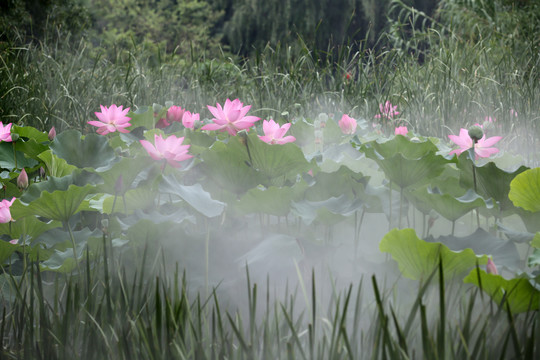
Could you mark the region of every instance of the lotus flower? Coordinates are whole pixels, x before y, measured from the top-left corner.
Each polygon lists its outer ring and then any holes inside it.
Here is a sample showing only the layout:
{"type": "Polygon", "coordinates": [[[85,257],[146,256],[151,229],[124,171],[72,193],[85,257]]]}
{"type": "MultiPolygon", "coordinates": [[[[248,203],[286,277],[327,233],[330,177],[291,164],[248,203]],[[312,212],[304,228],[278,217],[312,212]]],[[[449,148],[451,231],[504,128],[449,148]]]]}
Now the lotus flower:
{"type": "Polygon", "coordinates": [[[283,144],[295,141],[297,139],[293,136],[284,136],[289,129],[292,123],[287,123],[281,126],[272,119],[268,121],[266,120],[263,121],[263,126],[264,136],[258,136],[261,140],[269,144],[283,144]]]}
{"type": "Polygon", "coordinates": [[[491,257],[489,257],[486,266],[486,272],[489,274],[493,274],[497,275],[498,273],[497,269],[491,257]]]}
{"type": "Polygon", "coordinates": [[[13,203],[15,199],[15,197],[13,197],[11,201],[4,199],[0,202],[0,223],[9,223],[7,222],[13,221],[10,211],[10,207],[13,203]]]}
{"type": "Polygon", "coordinates": [[[459,136],[453,135],[448,135],[449,139],[461,148],[453,150],[449,154],[455,154],[460,155],[462,152],[467,150],[474,146],[475,156],[477,160],[480,157],[485,158],[499,152],[499,149],[492,147],[490,147],[503,138],[500,136],[491,137],[486,139],[484,134],[474,145],[473,140],[469,135],[469,131],[461,127],[459,136]]]}
{"type": "Polygon", "coordinates": [[[56,133],[55,127],[53,126],[50,130],[48,134],[48,137],[49,141],[53,141],[55,138],[57,134],[56,133]]]}
{"type": "Polygon", "coordinates": [[[17,178],[17,185],[20,190],[23,190],[27,188],[29,184],[29,181],[27,173],[24,168],[23,168],[17,178]]]}
{"type": "Polygon", "coordinates": [[[341,130],[344,134],[354,134],[356,130],[357,126],[357,124],[356,120],[352,118],[345,114],[344,113],[341,119],[338,123],[341,130]]]}
{"type": "Polygon", "coordinates": [[[89,121],[88,124],[98,127],[97,133],[103,135],[117,131],[123,133],[127,133],[130,131],[124,128],[131,126],[129,122],[130,118],[125,115],[129,112],[129,108],[123,109],[123,106],[118,107],[114,104],[108,108],[100,104],[101,112],[94,112],[100,121],[89,121]]]}
{"type": "Polygon", "coordinates": [[[243,103],[238,99],[231,101],[227,99],[223,107],[218,102],[216,107],[211,106],[207,106],[209,110],[215,118],[212,119],[213,123],[205,125],[200,129],[205,130],[218,130],[222,132],[226,131],[231,135],[236,135],[239,130],[247,130],[254,125],[256,121],[260,120],[260,118],[253,116],[245,116],[251,107],[252,106],[243,106],[243,103]]]}
{"type": "Polygon", "coordinates": [[[200,116],[198,113],[191,114],[191,112],[187,111],[185,111],[182,118],[182,123],[186,129],[187,128],[194,129],[197,122],[199,122],[200,116]]]}
{"type": "Polygon", "coordinates": [[[184,137],[177,138],[176,136],[172,135],[165,139],[160,135],[155,134],[154,137],[154,142],[155,146],[147,140],[140,140],[140,142],[151,157],[155,160],[160,160],[165,159],[167,163],[173,167],[177,168],[181,167],[180,162],[193,157],[187,153],[190,145],[182,145],[184,137]]]}
{"type": "Polygon", "coordinates": [[[173,105],[168,109],[166,117],[168,122],[170,123],[175,122],[181,122],[183,118],[185,111],[185,109],[184,109],[179,106],[175,106],[173,105]]]}
{"type": "Polygon", "coordinates": [[[395,135],[400,135],[407,136],[408,132],[408,130],[406,126],[395,127],[395,135]]]}
{"type": "Polygon", "coordinates": [[[11,129],[12,123],[10,123],[5,126],[4,126],[2,122],[0,122],[0,141],[11,142],[12,142],[11,131],[11,129]]]}
{"type": "Polygon", "coordinates": [[[390,101],[386,101],[385,105],[383,107],[383,104],[379,104],[380,114],[375,115],[375,118],[385,118],[392,119],[395,115],[399,115],[400,114],[397,110],[396,112],[397,106],[393,106],[390,101]]]}

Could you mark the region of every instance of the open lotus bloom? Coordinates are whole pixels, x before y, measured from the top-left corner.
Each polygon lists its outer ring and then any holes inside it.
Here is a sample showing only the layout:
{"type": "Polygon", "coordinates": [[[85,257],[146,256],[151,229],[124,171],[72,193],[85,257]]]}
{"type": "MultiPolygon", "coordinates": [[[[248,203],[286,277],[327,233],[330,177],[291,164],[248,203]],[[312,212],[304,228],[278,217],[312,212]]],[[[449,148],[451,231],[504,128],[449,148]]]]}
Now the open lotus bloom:
{"type": "Polygon", "coordinates": [[[2,122],[0,122],[0,141],[11,142],[12,142],[11,133],[12,122],[4,126],[2,122]]]}
{"type": "Polygon", "coordinates": [[[180,162],[193,157],[187,153],[190,145],[182,145],[184,137],[177,138],[176,136],[172,135],[165,139],[160,135],[155,134],[154,137],[154,145],[146,140],[140,140],[141,145],[145,148],[149,155],[155,160],[166,160],[166,163],[176,168],[182,167],[181,166],[180,162]]]}
{"type": "Polygon", "coordinates": [[[292,123],[287,123],[281,126],[272,119],[268,121],[266,120],[263,121],[263,126],[264,136],[258,136],[261,140],[269,144],[283,144],[295,141],[297,139],[293,136],[284,136],[289,129],[292,123]]]}
{"type": "Polygon", "coordinates": [[[357,124],[356,119],[352,118],[345,114],[344,113],[341,119],[338,123],[339,126],[341,130],[344,134],[353,134],[356,132],[357,124]]]}
{"type": "Polygon", "coordinates": [[[499,152],[499,149],[492,147],[497,142],[503,138],[501,136],[497,136],[491,137],[486,139],[484,134],[474,145],[473,140],[469,135],[469,131],[461,127],[459,136],[453,135],[448,135],[449,139],[457,145],[459,146],[459,149],[452,150],[449,154],[455,154],[460,155],[464,151],[468,150],[474,146],[475,158],[478,159],[479,157],[486,158],[494,154],[499,152]]]}
{"type": "Polygon", "coordinates": [[[94,112],[100,121],[89,121],[88,124],[98,127],[97,132],[98,134],[105,135],[116,131],[124,133],[128,133],[130,131],[124,128],[131,126],[129,122],[130,118],[126,116],[129,111],[129,108],[123,109],[123,106],[118,107],[114,104],[107,108],[101,104],[101,112],[94,112]]]}
{"type": "Polygon", "coordinates": [[[210,106],[206,106],[215,118],[212,119],[213,123],[205,125],[200,129],[205,130],[218,130],[222,132],[226,131],[231,135],[236,135],[239,130],[247,130],[254,125],[256,121],[260,120],[260,118],[253,116],[245,116],[251,107],[252,106],[243,106],[243,104],[238,98],[233,101],[227,99],[223,107],[217,102],[216,107],[210,106]]]}
{"type": "Polygon", "coordinates": [[[7,223],[13,220],[10,211],[10,207],[13,203],[15,199],[15,197],[13,197],[11,201],[4,199],[0,202],[0,223],[7,223]]]}
{"type": "Polygon", "coordinates": [[[379,104],[379,108],[380,112],[379,114],[375,115],[375,118],[386,118],[391,119],[395,116],[400,114],[401,113],[397,111],[397,105],[393,106],[390,101],[386,101],[383,107],[383,104],[379,104]]]}

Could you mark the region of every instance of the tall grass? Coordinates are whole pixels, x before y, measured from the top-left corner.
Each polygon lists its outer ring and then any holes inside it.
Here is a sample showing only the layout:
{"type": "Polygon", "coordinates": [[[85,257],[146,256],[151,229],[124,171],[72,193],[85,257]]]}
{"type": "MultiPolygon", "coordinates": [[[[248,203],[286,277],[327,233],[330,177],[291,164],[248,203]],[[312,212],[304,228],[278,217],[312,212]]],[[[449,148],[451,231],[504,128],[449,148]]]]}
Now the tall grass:
{"type": "MultiPolygon", "coordinates": [[[[300,278],[300,285],[280,298],[275,298],[268,283],[266,287],[251,282],[247,271],[244,300],[238,300],[240,305],[229,305],[218,287],[206,296],[189,291],[185,275],[178,270],[172,275],[167,275],[160,269],[153,269],[143,260],[136,270],[113,263],[109,248],[96,263],[87,262],[82,274],[68,276],[42,272],[37,264],[30,265],[21,276],[2,274],[3,285],[0,326],[2,342],[0,353],[2,358],[47,359],[226,359],[410,359],[414,358],[460,359],[507,358],[524,359],[537,358],[540,354],[540,346],[537,341],[539,322],[537,313],[513,315],[480,296],[478,290],[464,289],[462,285],[445,283],[443,274],[436,272],[409,297],[395,294],[403,284],[383,288],[375,276],[371,277],[371,285],[364,285],[362,281],[325,294],[318,287],[319,283],[313,274],[310,282],[300,278]]],[[[145,251],[141,258],[146,259],[150,255],[145,251]]]]}

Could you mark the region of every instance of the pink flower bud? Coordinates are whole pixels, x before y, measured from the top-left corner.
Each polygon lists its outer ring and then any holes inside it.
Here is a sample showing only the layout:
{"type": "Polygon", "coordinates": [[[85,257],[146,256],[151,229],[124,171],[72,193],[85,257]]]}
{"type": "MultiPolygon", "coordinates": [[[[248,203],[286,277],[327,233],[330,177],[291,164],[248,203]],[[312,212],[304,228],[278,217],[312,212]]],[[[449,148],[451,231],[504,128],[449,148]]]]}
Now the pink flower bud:
{"type": "Polygon", "coordinates": [[[486,272],[489,274],[493,274],[497,275],[498,273],[497,269],[491,257],[489,257],[488,260],[486,267],[486,272]]]}
{"type": "Polygon", "coordinates": [[[187,128],[194,129],[197,122],[198,124],[200,117],[201,116],[197,113],[191,114],[191,112],[187,111],[185,111],[182,117],[182,123],[186,129],[187,128]]]}
{"type": "Polygon", "coordinates": [[[29,184],[29,181],[28,176],[24,168],[23,168],[20,173],[17,179],[17,185],[20,190],[23,190],[27,188],[29,184]]]}
{"type": "Polygon", "coordinates": [[[340,128],[344,134],[354,134],[356,130],[357,124],[356,120],[352,118],[345,114],[344,113],[341,119],[338,123],[340,128]]]}
{"type": "Polygon", "coordinates": [[[400,135],[407,136],[408,132],[408,130],[406,126],[395,127],[395,135],[400,135]]]}
{"type": "Polygon", "coordinates": [[[56,131],[54,125],[50,130],[48,134],[48,137],[49,141],[53,141],[55,139],[56,135],[56,131]]]}

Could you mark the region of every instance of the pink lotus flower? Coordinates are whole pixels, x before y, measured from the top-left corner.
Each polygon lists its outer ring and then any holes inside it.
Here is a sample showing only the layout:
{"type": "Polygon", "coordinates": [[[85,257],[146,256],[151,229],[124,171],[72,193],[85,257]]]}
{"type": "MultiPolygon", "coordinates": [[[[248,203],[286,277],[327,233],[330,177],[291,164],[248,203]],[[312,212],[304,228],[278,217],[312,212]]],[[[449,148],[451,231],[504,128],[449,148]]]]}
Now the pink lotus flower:
{"type": "Polygon", "coordinates": [[[185,111],[185,109],[184,109],[179,106],[172,105],[168,110],[166,115],[168,123],[177,122],[181,122],[183,118],[185,111]]]}
{"type": "Polygon", "coordinates": [[[497,269],[491,257],[489,257],[487,263],[486,268],[486,272],[489,274],[493,274],[497,275],[498,273],[497,269]]]}
{"type": "Polygon", "coordinates": [[[5,126],[4,126],[2,122],[0,122],[0,141],[11,142],[12,142],[11,131],[12,123],[10,123],[5,126]]]}
{"type": "Polygon", "coordinates": [[[147,140],[140,140],[140,142],[151,157],[155,160],[160,160],[165,159],[168,164],[176,168],[182,167],[181,166],[180,162],[193,157],[187,153],[190,145],[182,145],[184,137],[177,138],[176,136],[172,135],[165,139],[160,135],[155,134],[154,138],[155,146],[147,140]]]}
{"type": "Polygon", "coordinates": [[[129,122],[130,118],[125,115],[129,112],[129,108],[123,109],[123,106],[118,107],[114,104],[108,108],[100,104],[101,112],[94,112],[100,121],[89,121],[88,124],[98,127],[97,133],[103,135],[117,131],[123,133],[127,133],[130,131],[125,129],[127,127],[132,125],[129,122]]]}
{"type": "Polygon", "coordinates": [[[284,136],[289,129],[292,123],[287,123],[281,126],[272,119],[268,121],[266,120],[263,121],[263,126],[264,136],[258,136],[261,140],[269,144],[283,144],[295,141],[297,139],[293,136],[284,136]]]}
{"type": "Polygon", "coordinates": [[[395,127],[395,135],[400,135],[407,136],[408,132],[408,130],[406,126],[395,127]]]}
{"type": "Polygon", "coordinates": [[[191,112],[187,111],[185,111],[182,118],[182,123],[186,129],[187,128],[194,129],[197,122],[199,122],[200,116],[198,113],[191,114],[191,112]]]}
{"type": "Polygon", "coordinates": [[[357,126],[357,124],[356,120],[352,118],[345,114],[344,113],[341,119],[338,123],[341,130],[344,134],[354,134],[356,130],[357,126]]]}
{"type": "Polygon", "coordinates": [[[0,223],[9,223],[7,222],[13,221],[10,211],[10,207],[13,203],[15,199],[15,197],[13,197],[11,201],[4,199],[0,202],[0,223]]]}
{"type": "Polygon", "coordinates": [[[170,126],[170,124],[167,120],[166,118],[160,118],[156,124],[155,127],[158,129],[162,129],[166,127],[170,126]]]}
{"type": "Polygon", "coordinates": [[[252,106],[243,106],[243,103],[238,99],[231,101],[227,99],[223,107],[217,102],[217,107],[207,106],[209,110],[215,118],[212,119],[213,123],[205,125],[200,129],[205,130],[218,130],[222,132],[226,131],[231,135],[236,135],[239,130],[247,130],[254,125],[256,121],[260,120],[260,118],[253,116],[245,116],[251,107],[252,106]]]}
{"type": "Polygon", "coordinates": [[[383,107],[383,104],[379,104],[380,114],[375,115],[375,118],[384,118],[393,119],[394,116],[400,114],[400,112],[396,111],[398,105],[394,106],[393,106],[390,101],[386,101],[385,105],[383,107]]]}
{"type": "Polygon", "coordinates": [[[15,245],[18,244],[18,239],[13,239],[8,242],[15,245]]]}
{"type": "Polygon", "coordinates": [[[500,136],[491,137],[486,139],[484,134],[478,141],[476,144],[473,144],[473,140],[469,135],[467,129],[461,128],[459,136],[453,135],[448,135],[449,139],[461,148],[453,150],[449,154],[455,154],[459,155],[463,152],[473,147],[474,145],[475,156],[477,160],[480,157],[485,158],[499,152],[499,149],[492,147],[490,147],[503,138],[500,136]]]}

